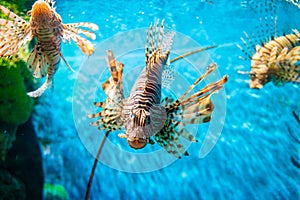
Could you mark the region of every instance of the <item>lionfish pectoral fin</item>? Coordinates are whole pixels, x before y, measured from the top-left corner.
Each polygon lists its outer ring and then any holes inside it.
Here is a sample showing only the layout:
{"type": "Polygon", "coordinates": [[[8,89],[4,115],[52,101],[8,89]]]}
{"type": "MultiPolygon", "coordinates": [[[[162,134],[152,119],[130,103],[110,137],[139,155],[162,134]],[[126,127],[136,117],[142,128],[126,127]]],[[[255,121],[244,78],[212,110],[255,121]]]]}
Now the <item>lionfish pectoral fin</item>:
{"type": "Polygon", "coordinates": [[[107,62],[110,72],[112,79],[115,84],[117,84],[121,83],[122,79],[123,67],[124,67],[123,63],[119,62],[116,60],[112,51],[113,50],[108,50],[107,53],[107,62]]]}
{"type": "Polygon", "coordinates": [[[186,124],[199,124],[209,122],[214,108],[213,104],[211,100],[211,95],[219,91],[227,81],[228,79],[227,75],[218,81],[209,84],[204,87],[193,94],[190,94],[194,87],[217,68],[217,64],[213,63],[207,67],[206,73],[198,78],[188,89],[184,94],[175,101],[171,101],[167,98],[163,99],[162,104],[166,107],[167,113],[167,119],[164,126],[159,133],[155,134],[153,137],[158,144],[166,149],[170,153],[177,157],[181,157],[177,155],[188,155],[184,147],[180,141],[180,137],[185,139],[191,142],[197,142],[196,138],[186,129],[186,124]]]}
{"type": "Polygon", "coordinates": [[[0,56],[9,56],[14,54],[23,46],[33,38],[30,26],[30,23],[27,22],[17,15],[6,8],[4,6],[0,5],[0,10],[7,16],[12,20],[8,20],[2,19],[0,21],[0,56]]]}
{"type": "Polygon", "coordinates": [[[187,149],[180,140],[180,137],[187,140],[191,142],[197,142],[197,141],[194,136],[189,133],[185,128],[186,124],[179,119],[179,122],[176,110],[177,109],[172,109],[170,108],[175,108],[178,102],[176,101],[170,104],[165,101],[166,105],[169,110],[166,121],[165,121],[164,125],[158,133],[152,136],[153,141],[154,141],[162,147],[169,153],[178,158],[179,158],[183,155],[188,156],[187,149]]]}
{"type": "Polygon", "coordinates": [[[96,38],[96,36],[92,31],[96,31],[99,29],[97,25],[92,23],[84,22],[81,22],[77,23],[65,24],[63,25],[64,29],[68,30],[73,33],[78,34],[82,34],[93,40],[97,39],[96,38]],[[91,29],[91,31],[78,28],[79,27],[83,27],[91,29]]]}
{"type": "MultiPolygon", "coordinates": [[[[118,62],[115,58],[112,51],[110,49],[107,53],[107,59],[108,65],[111,75],[102,85],[102,89],[103,89],[107,96],[104,102],[98,102],[94,103],[96,107],[101,107],[102,109],[99,113],[91,114],[87,115],[91,118],[101,117],[96,122],[92,122],[91,125],[98,126],[99,129],[104,130],[113,131],[121,129],[123,126],[123,120],[122,116],[124,96],[122,85],[122,80],[123,64],[118,62]]],[[[120,137],[124,137],[127,135],[121,134],[120,137]]]]}
{"type": "Polygon", "coordinates": [[[46,54],[44,53],[42,45],[38,44],[36,44],[34,48],[30,54],[28,58],[27,63],[28,68],[32,73],[35,78],[41,78],[46,76],[47,75],[47,71],[49,67],[51,64],[46,54]]]}
{"type": "MultiPolygon", "coordinates": [[[[188,155],[186,147],[181,143],[179,137],[184,134],[182,133],[181,133],[175,130],[176,127],[176,129],[179,128],[175,125],[175,127],[173,123],[170,127],[165,126],[161,131],[153,136],[152,140],[154,141],[162,147],[170,154],[178,158],[181,158],[182,155],[186,156],[188,155]]],[[[181,125],[185,126],[185,124],[181,123],[181,125]]],[[[190,133],[185,133],[185,134],[189,134],[190,133]]],[[[183,138],[187,138],[185,137],[183,136],[183,138]]]]}
{"type": "Polygon", "coordinates": [[[166,65],[165,64],[164,69],[162,73],[162,87],[166,88],[170,88],[171,83],[175,80],[175,70],[173,65],[166,65]]]}
{"type": "Polygon", "coordinates": [[[102,84],[102,88],[107,95],[109,94],[109,89],[111,88],[110,85],[111,87],[110,80],[111,79],[108,79],[102,84]]]}
{"type": "Polygon", "coordinates": [[[123,67],[124,67],[123,63],[117,61],[114,56],[113,52],[110,50],[108,50],[107,53],[107,62],[110,72],[111,76],[102,84],[102,88],[107,95],[109,96],[109,94],[114,94],[114,96],[119,96],[121,99],[117,102],[124,99],[123,87],[122,83],[123,67]]]}
{"type": "Polygon", "coordinates": [[[197,124],[206,123],[210,121],[212,113],[214,107],[212,102],[210,98],[211,96],[211,94],[208,95],[198,100],[193,104],[192,105],[182,106],[182,111],[180,114],[180,116],[182,120],[182,122],[189,124],[197,124]]]}
{"type": "Polygon", "coordinates": [[[81,50],[83,53],[89,56],[93,54],[94,52],[94,46],[90,41],[79,35],[77,35],[81,33],[92,39],[95,39],[96,37],[92,32],[83,30],[76,28],[71,25],[64,25],[63,35],[62,37],[65,42],[65,40],[70,41],[71,38],[77,45],[81,50]]]}

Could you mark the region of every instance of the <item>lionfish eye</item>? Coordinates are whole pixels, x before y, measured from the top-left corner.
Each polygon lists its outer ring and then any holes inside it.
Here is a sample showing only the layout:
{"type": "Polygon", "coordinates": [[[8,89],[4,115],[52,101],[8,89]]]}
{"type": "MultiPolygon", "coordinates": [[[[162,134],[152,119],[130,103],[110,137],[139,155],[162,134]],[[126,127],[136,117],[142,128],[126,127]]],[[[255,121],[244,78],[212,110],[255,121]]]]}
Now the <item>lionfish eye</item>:
{"type": "Polygon", "coordinates": [[[250,78],[252,79],[256,77],[256,74],[252,72],[250,72],[249,75],[250,78]]]}

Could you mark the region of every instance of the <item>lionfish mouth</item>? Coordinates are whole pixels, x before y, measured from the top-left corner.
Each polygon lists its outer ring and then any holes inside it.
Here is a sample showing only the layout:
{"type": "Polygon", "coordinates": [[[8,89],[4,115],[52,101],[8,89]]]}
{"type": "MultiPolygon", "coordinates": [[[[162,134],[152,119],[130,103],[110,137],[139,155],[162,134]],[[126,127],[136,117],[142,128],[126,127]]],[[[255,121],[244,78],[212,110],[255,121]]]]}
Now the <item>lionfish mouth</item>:
{"type": "Polygon", "coordinates": [[[42,1],[38,0],[40,1],[35,2],[33,6],[32,5],[31,17],[32,15],[32,20],[42,22],[47,22],[49,19],[50,14],[51,16],[51,9],[49,5],[46,2],[42,1]]]}
{"type": "Polygon", "coordinates": [[[127,142],[129,145],[131,147],[135,149],[140,149],[144,148],[147,144],[147,140],[146,139],[136,138],[127,138],[127,142]]]}

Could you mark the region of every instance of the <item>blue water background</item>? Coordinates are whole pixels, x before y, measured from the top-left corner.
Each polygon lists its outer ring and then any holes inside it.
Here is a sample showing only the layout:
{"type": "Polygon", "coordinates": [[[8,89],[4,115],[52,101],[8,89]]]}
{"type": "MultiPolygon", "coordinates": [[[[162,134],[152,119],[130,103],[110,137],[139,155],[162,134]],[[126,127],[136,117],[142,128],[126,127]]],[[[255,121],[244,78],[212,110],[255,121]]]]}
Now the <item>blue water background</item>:
{"type": "MultiPolygon", "coordinates": [[[[189,149],[190,156],[178,160],[171,165],[158,171],[141,174],[134,174],[117,171],[99,163],[91,191],[91,199],[225,199],[300,199],[300,170],[291,163],[291,155],[299,160],[299,150],[300,146],[289,133],[288,129],[299,137],[299,130],[300,126],[292,115],[292,110],[300,111],[299,98],[300,87],[289,83],[282,87],[276,87],[271,83],[267,84],[262,90],[253,90],[248,87],[248,76],[236,73],[239,69],[246,71],[250,69],[250,62],[237,59],[243,53],[235,46],[242,41],[243,31],[250,33],[256,33],[260,15],[255,12],[255,6],[245,5],[238,1],[229,1],[222,0],[211,3],[199,0],[191,1],[84,1],[79,1],[58,1],[56,5],[64,23],[68,23],[80,21],[90,21],[95,23],[101,28],[97,33],[96,44],[120,32],[146,27],[157,19],[165,19],[165,23],[171,28],[189,36],[203,46],[215,44],[220,46],[216,49],[209,51],[211,57],[219,66],[219,71],[221,75],[229,74],[229,80],[225,87],[227,103],[226,118],[222,134],[214,149],[203,159],[199,159],[199,151],[201,144],[192,144],[189,149]]],[[[72,109],[73,88],[77,75],[72,72],[62,63],[55,76],[54,88],[40,98],[40,104],[36,106],[33,118],[36,131],[40,138],[50,138],[52,144],[42,147],[44,161],[45,179],[46,183],[61,184],[67,189],[70,199],[83,199],[89,175],[94,158],[85,148],[78,137],[73,120],[72,109]]],[[[292,28],[300,28],[298,22],[300,11],[292,5],[280,6],[277,13],[278,17],[277,32],[290,33],[292,28]]],[[[62,47],[63,54],[72,66],[78,70],[87,59],[73,43],[62,47]]]]}

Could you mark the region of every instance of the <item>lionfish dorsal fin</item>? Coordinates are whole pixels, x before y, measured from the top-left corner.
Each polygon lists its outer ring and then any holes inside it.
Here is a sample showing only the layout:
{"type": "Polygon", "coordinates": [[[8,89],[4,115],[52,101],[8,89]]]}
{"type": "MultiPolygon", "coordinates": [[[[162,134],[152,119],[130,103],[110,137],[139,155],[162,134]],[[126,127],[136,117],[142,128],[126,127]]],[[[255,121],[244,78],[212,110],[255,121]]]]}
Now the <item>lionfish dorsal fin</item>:
{"type": "Polygon", "coordinates": [[[279,51],[279,54],[276,59],[279,60],[281,60],[285,58],[286,57],[289,50],[288,47],[284,47],[281,51],[280,53],[279,51]]]}
{"type": "Polygon", "coordinates": [[[164,33],[164,21],[163,19],[159,28],[159,20],[154,26],[154,28],[151,23],[148,32],[147,30],[146,37],[145,55],[146,59],[146,70],[150,70],[155,64],[159,62],[159,59],[162,59],[163,65],[167,64],[169,54],[175,32],[173,31],[169,31],[171,32],[164,33]]]}
{"type": "Polygon", "coordinates": [[[276,46],[275,46],[271,49],[270,56],[268,62],[275,61],[277,58],[278,51],[278,47],[276,46]]]}

